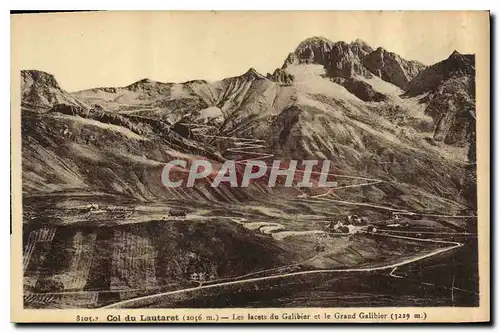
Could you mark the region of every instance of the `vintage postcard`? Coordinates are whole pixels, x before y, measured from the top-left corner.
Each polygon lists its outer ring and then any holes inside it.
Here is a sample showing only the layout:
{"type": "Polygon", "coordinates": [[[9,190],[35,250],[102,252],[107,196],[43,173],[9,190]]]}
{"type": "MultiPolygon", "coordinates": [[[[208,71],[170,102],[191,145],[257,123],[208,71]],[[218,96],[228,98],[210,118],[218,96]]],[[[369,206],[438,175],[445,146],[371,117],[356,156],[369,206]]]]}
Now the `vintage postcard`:
{"type": "Polygon", "coordinates": [[[201,12],[133,11],[32,14],[11,15],[12,39],[12,150],[11,321],[16,322],[173,323],[230,323],[485,322],[490,320],[489,120],[490,19],[488,11],[290,12],[201,12]]]}

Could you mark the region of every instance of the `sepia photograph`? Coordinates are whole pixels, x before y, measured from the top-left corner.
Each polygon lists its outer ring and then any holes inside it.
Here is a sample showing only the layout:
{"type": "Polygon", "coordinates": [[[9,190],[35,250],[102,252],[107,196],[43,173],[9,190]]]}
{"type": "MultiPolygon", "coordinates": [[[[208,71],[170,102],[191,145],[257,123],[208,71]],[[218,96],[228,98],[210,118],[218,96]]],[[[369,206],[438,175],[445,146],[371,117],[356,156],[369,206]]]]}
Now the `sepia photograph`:
{"type": "Polygon", "coordinates": [[[12,114],[13,204],[12,281],[17,320],[38,322],[47,320],[81,322],[291,322],[481,321],[489,319],[489,12],[149,12],[105,12],[12,14],[12,114]]]}

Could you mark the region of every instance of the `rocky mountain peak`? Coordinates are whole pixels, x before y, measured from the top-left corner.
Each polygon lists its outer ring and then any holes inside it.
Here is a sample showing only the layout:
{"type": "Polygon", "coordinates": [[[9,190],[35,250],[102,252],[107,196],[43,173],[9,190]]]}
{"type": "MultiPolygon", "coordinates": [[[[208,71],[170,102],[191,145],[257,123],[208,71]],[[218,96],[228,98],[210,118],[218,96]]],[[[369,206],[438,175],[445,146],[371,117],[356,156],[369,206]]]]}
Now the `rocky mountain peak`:
{"type": "Polygon", "coordinates": [[[313,47],[319,47],[324,46],[331,45],[334,43],[333,42],[326,38],[321,36],[315,36],[306,39],[299,43],[299,44],[296,49],[296,53],[301,51],[299,50],[301,50],[313,47]]]}
{"type": "Polygon", "coordinates": [[[21,70],[21,76],[22,84],[34,83],[35,81],[39,85],[60,89],[59,85],[57,81],[53,75],[43,71],[35,70],[21,70]]]}
{"type": "Polygon", "coordinates": [[[288,73],[283,69],[281,68],[277,68],[273,73],[273,74],[268,73],[266,77],[269,79],[282,85],[291,85],[294,79],[293,75],[288,73]]]}
{"type": "Polygon", "coordinates": [[[50,108],[56,104],[76,105],[84,107],[86,105],[77,100],[60,87],[55,77],[51,74],[37,70],[21,70],[21,83],[22,105],[27,108],[34,109],[45,110],[50,108]]]}
{"type": "Polygon", "coordinates": [[[323,37],[311,37],[301,42],[293,53],[289,54],[282,68],[298,64],[315,64],[322,65],[325,69],[327,76],[334,77],[349,77],[355,74],[369,77],[372,75],[365,69],[361,63],[361,59],[367,51],[366,45],[362,44],[361,42],[349,44],[343,41],[333,42],[323,37]]]}
{"type": "Polygon", "coordinates": [[[129,85],[124,88],[132,90],[142,89],[141,88],[153,86],[159,83],[159,82],[152,80],[148,78],[144,78],[129,85]]]}
{"type": "MultiPolygon", "coordinates": [[[[342,41],[333,42],[325,37],[315,36],[300,42],[294,52],[288,55],[281,69],[286,71],[287,67],[305,64],[323,65],[327,77],[342,85],[359,98],[366,100],[365,85],[355,81],[359,81],[359,76],[370,79],[374,75],[405,90],[408,83],[420,73],[426,66],[416,61],[409,61],[394,53],[388,51],[382,47],[373,48],[367,43],[359,38],[349,43],[342,41]]],[[[289,84],[293,78],[287,77],[284,72],[276,72],[267,76],[274,81],[281,83],[289,84]]]]}
{"type": "Polygon", "coordinates": [[[366,46],[371,48],[369,44],[364,41],[363,39],[359,38],[356,39],[356,40],[351,43],[353,44],[362,46],[366,46]]]}
{"type": "Polygon", "coordinates": [[[285,62],[285,66],[296,64],[320,64],[326,66],[328,62],[330,52],[334,43],[323,37],[312,37],[306,39],[300,43],[292,54],[290,54],[285,62]]]}
{"type": "Polygon", "coordinates": [[[458,51],[454,50],[452,54],[445,60],[443,62],[447,70],[451,72],[457,72],[468,74],[472,73],[475,68],[475,55],[465,54],[459,53],[458,51]]]}
{"type": "Polygon", "coordinates": [[[358,54],[358,56],[364,56],[372,52],[373,52],[373,48],[367,43],[361,39],[359,38],[357,39],[351,43],[351,46],[354,52],[358,54]]]}
{"type": "Polygon", "coordinates": [[[376,50],[363,57],[362,64],[374,74],[382,79],[399,87],[405,89],[410,81],[420,73],[425,67],[424,65],[416,61],[409,61],[403,58],[396,53],[390,52],[379,46],[376,50]]]}

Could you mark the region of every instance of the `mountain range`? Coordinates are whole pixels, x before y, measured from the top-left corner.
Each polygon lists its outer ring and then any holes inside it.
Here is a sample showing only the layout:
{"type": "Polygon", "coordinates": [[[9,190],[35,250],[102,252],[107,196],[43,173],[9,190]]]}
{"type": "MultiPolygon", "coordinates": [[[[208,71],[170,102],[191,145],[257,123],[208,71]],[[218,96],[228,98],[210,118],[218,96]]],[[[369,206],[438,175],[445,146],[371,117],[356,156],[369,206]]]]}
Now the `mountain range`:
{"type": "MultiPolygon", "coordinates": [[[[63,91],[53,75],[36,70],[21,70],[23,192],[28,195],[65,192],[110,193],[145,201],[175,200],[238,203],[250,201],[267,202],[297,197],[297,189],[272,189],[257,183],[246,189],[224,187],[212,188],[202,182],[192,189],[168,189],[161,184],[162,165],[173,158],[205,158],[219,164],[228,159],[241,160],[269,156],[275,159],[327,159],[332,161],[332,173],[338,174],[341,185],[357,185],[350,177],[380,180],[375,185],[346,187],[335,192],[339,199],[390,205],[396,208],[422,211],[455,213],[475,210],[475,57],[454,51],[447,59],[430,66],[404,58],[381,47],[373,47],[359,39],[351,43],[331,41],[320,36],[303,40],[274,72],[264,75],[251,68],[241,75],[212,82],[197,80],[180,83],[160,82],[144,79],[123,87],[100,87],[74,92],[63,91]]],[[[305,195],[319,194],[317,188],[305,195]]],[[[296,207],[307,207],[307,203],[302,203],[296,207]]]]}

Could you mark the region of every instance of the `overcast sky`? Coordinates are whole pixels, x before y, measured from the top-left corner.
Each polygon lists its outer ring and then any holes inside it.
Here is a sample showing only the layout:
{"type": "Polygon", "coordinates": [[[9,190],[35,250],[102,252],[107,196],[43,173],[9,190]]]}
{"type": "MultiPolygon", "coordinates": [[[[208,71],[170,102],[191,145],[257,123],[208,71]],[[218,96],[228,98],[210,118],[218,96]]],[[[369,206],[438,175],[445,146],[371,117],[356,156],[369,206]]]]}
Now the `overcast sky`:
{"type": "Polygon", "coordinates": [[[288,54],[294,50],[300,41],[312,36],[323,36],[333,41],[351,42],[359,37],[375,48],[381,46],[409,60],[417,60],[429,65],[445,59],[455,50],[464,53],[475,53],[479,44],[477,40],[481,27],[474,23],[474,14],[455,12],[442,13],[360,12],[198,12],[102,12],[98,13],[82,13],[15,15],[12,19],[12,58],[13,68],[36,69],[54,74],[62,88],[71,91],[104,86],[123,86],[144,78],[167,82],[181,82],[194,79],[216,80],[241,74],[251,67],[264,74],[280,67],[288,54]]]}

